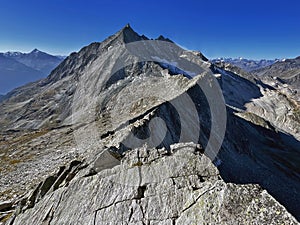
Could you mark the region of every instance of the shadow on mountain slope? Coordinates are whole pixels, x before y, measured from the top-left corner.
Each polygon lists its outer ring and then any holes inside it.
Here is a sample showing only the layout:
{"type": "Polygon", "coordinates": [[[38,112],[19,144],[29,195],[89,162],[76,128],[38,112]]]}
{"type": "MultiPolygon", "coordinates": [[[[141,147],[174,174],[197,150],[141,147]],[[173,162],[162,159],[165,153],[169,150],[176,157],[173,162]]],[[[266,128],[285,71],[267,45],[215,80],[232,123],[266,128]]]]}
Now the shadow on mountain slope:
{"type": "Polygon", "coordinates": [[[300,194],[300,142],[296,140],[293,136],[284,133],[280,131],[275,131],[249,122],[232,114],[232,110],[228,110],[228,119],[226,135],[221,149],[218,156],[222,162],[218,168],[224,181],[239,184],[256,183],[260,185],[265,189],[291,213],[295,216],[296,219],[300,220],[300,208],[299,204],[300,194]]]}

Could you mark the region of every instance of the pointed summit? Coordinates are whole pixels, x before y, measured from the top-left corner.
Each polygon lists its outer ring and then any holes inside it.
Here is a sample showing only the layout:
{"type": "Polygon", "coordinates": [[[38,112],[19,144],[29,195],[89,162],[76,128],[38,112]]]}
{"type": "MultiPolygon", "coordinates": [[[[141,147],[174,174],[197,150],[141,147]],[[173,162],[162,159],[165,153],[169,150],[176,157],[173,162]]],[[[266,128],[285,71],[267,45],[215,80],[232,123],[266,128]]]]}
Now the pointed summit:
{"type": "Polygon", "coordinates": [[[166,38],[162,35],[161,35],[155,40],[165,41],[169,42],[174,43],[173,41],[168,38],[166,38]]]}
{"type": "Polygon", "coordinates": [[[136,33],[132,28],[128,22],[119,32],[128,32],[135,33],[136,35],[136,33]]]}
{"type": "Polygon", "coordinates": [[[39,49],[36,48],[34,49],[30,52],[26,54],[29,57],[37,58],[45,60],[49,60],[49,57],[52,58],[56,56],[53,56],[45,52],[39,50],[39,49]]]}
{"type": "Polygon", "coordinates": [[[40,53],[41,51],[36,48],[34,49],[29,53],[40,53]]]}
{"type": "Polygon", "coordinates": [[[112,46],[116,44],[119,45],[120,43],[125,44],[132,42],[134,42],[144,40],[149,40],[146,36],[142,35],[140,35],[132,29],[132,28],[129,23],[113,35],[110,36],[102,42],[102,44],[110,46],[112,46]]]}
{"type": "Polygon", "coordinates": [[[134,42],[136,41],[145,40],[145,36],[141,36],[136,32],[133,30],[129,23],[128,23],[115,35],[121,37],[123,42],[126,43],[134,42]]]}

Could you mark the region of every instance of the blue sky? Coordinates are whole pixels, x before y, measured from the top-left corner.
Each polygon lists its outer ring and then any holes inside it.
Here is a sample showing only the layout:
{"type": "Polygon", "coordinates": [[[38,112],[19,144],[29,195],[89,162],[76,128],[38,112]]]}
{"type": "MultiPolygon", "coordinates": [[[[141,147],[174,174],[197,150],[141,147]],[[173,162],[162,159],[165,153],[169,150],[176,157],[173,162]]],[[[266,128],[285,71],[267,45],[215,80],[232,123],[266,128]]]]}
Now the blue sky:
{"type": "Polygon", "coordinates": [[[15,50],[28,52],[35,48],[54,54],[60,54],[67,55],[71,52],[76,51],[94,41],[101,41],[116,32],[128,23],[139,33],[154,39],[161,34],[171,39],[184,47],[201,51],[209,58],[220,57],[241,57],[258,59],[263,58],[292,58],[300,55],[300,0],[270,1],[259,0],[245,1],[228,0],[224,1],[198,0],[167,1],[117,0],[80,0],[42,0],[18,0],[0,0],[0,52],[15,50]]]}

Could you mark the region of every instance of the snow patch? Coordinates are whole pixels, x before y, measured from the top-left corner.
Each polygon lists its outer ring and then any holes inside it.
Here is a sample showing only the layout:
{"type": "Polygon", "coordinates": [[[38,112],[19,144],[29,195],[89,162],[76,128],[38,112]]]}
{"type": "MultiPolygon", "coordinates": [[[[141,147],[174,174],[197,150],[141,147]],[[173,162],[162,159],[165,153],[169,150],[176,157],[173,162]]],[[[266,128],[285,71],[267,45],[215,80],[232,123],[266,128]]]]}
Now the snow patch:
{"type": "Polygon", "coordinates": [[[156,56],[152,56],[152,60],[153,59],[158,62],[165,68],[169,69],[172,72],[176,74],[180,74],[187,75],[191,77],[193,77],[197,75],[196,73],[190,71],[182,70],[178,67],[178,63],[174,61],[169,61],[165,59],[162,59],[156,56]]]}

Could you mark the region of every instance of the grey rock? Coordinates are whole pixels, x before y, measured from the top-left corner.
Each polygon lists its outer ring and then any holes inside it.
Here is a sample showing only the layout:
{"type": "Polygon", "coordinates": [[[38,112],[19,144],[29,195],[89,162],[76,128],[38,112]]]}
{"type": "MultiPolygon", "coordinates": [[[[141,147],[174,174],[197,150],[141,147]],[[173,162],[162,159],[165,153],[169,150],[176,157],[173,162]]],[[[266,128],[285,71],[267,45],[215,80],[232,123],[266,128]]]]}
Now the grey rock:
{"type": "MultiPolygon", "coordinates": [[[[300,106],[299,101],[300,100],[298,92],[297,93],[291,85],[285,86],[281,83],[276,81],[272,78],[270,79],[269,75],[263,76],[258,76],[255,74],[244,72],[237,68],[228,64],[219,63],[215,71],[227,76],[222,76],[222,87],[225,100],[229,106],[241,112],[240,114],[244,119],[246,114],[249,118],[250,114],[257,116],[256,120],[261,117],[260,121],[264,120],[276,129],[293,135],[298,140],[300,140],[299,132],[300,122],[299,110],[300,106]]],[[[277,68],[277,64],[284,66],[285,62],[279,62],[274,64],[274,68],[277,68]]],[[[295,60],[293,65],[296,69],[298,60],[295,60]]],[[[287,70],[281,69],[284,71],[289,71],[289,69],[284,67],[287,70]]],[[[289,63],[288,59],[285,63],[289,63]]],[[[280,72],[278,72],[278,76],[280,76],[280,72]]]]}
{"type": "Polygon", "coordinates": [[[253,71],[253,73],[259,77],[259,78],[270,86],[278,90],[284,94],[297,101],[299,105],[300,99],[300,57],[292,59],[286,59],[280,62],[278,62],[268,67],[253,71]]]}
{"type": "Polygon", "coordinates": [[[34,208],[28,209],[17,217],[12,224],[140,224],[239,224],[297,224],[296,220],[272,197],[257,185],[243,185],[227,184],[220,179],[218,171],[206,156],[194,153],[196,148],[182,144],[172,147],[172,153],[168,155],[165,149],[150,149],[146,147],[129,151],[122,160],[120,165],[89,177],[76,176],[70,184],[46,195],[43,200],[37,203],[34,208]]]}

